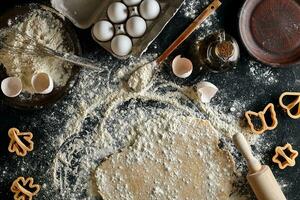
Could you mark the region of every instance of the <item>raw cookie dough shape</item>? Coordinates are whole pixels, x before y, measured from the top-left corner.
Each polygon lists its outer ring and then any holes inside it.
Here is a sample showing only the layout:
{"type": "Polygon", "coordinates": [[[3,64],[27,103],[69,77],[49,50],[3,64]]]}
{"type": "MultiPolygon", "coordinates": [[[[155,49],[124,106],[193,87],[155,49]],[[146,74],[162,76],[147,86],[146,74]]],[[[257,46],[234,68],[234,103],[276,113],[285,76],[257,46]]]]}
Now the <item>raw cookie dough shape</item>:
{"type": "Polygon", "coordinates": [[[285,92],[280,96],[279,101],[280,106],[284,109],[291,118],[295,119],[299,119],[300,117],[300,92],[285,92]],[[288,96],[291,97],[295,97],[295,100],[290,103],[287,105],[284,104],[283,99],[288,96]],[[292,111],[295,107],[296,108],[297,112],[293,114],[292,111]]]}
{"type": "Polygon", "coordinates": [[[274,104],[270,103],[264,108],[264,110],[257,113],[252,111],[247,111],[245,114],[245,116],[252,132],[256,134],[261,134],[268,130],[272,130],[276,128],[278,124],[278,122],[275,111],[274,104]],[[251,116],[259,117],[260,120],[262,124],[262,126],[260,129],[256,129],[251,119],[251,116]],[[268,125],[266,120],[265,115],[268,111],[269,111],[271,115],[272,123],[270,126],[268,125]]]}
{"type": "Polygon", "coordinates": [[[15,152],[18,156],[22,156],[23,157],[27,155],[27,153],[33,150],[34,144],[32,140],[33,136],[34,135],[30,132],[21,132],[16,128],[12,128],[8,130],[8,135],[10,138],[11,139],[8,147],[8,151],[12,153],[15,152]],[[27,144],[23,144],[25,140],[27,144]],[[20,139],[21,138],[23,139],[20,139]]]}
{"type": "Polygon", "coordinates": [[[123,199],[197,199],[200,197],[203,199],[228,199],[233,190],[232,185],[234,181],[234,163],[229,153],[218,148],[219,138],[219,134],[211,125],[208,121],[199,120],[193,119],[193,121],[179,121],[171,123],[178,123],[182,126],[173,132],[164,129],[164,127],[159,127],[162,134],[157,134],[148,129],[153,127],[149,124],[140,130],[140,135],[132,146],[126,148],[121,152],[112,155],[99,166],[96,171],[96,178],[98,191],[104,200],[123,199]]]}
{"type": "Polygon", "coordinates": [[[292,167],[293,166],[296,164],[295,159],[297,158],[298,154],[298,152],[292,148],[291,144],[287,143],[286,145],[282,147],[280,146],[276,147],[275,152],[275,154],[272,159],[273,162],[278,164],[280,169],[284,169],[288,166],[292,167]],[[290,155],[287,155],[285,151],[286,150],[288,150],[290,153],[290,155]],[[285,161],[282,162],[279,158],[280,157],[284,158],[285,161]]]}
{"type": "Polygon", "coordinates": [[[34,184],[34,182],[33,178],[29,177],[25,179],[24,177],[19,177],[12,183],[11,190],[14,194],[14,200],[32,200],[33,196],[37,195],[37,194],[40,190],[40,185],[36,184],[34,184]]]}

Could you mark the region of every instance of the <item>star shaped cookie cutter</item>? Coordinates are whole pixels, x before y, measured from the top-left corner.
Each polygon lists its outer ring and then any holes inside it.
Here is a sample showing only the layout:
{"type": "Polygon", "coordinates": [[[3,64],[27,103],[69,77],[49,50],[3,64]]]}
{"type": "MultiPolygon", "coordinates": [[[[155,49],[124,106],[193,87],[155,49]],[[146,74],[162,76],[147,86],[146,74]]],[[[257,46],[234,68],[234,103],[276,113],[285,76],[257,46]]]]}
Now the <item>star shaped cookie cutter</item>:
{"type": "Polygon", "coordinates": [[[34,184],[34,182],[33,178],[29,177],[25,179],[24,177],[19,177],[12,183],[11,190],[14,194],[14,200],[32,200],[33,196],[37,195],[37,194],[40,190],[40,185],[36,184],[34,184]]]}
{"type": "Polygon", "coordinates": [[[21,132],[16,128],[12,128],[8,130],[8,135],[10,138],[11,139],[8,147],[8,151],[12,153],[14,152],[19,156],[23,156],[27,155],[27,153],[33,150],[33,148],[34,144],[32,140],[33,136],[34,135],[30,132],[21,132]]]}
{"type": "Polygon", "coordinates": [[[295,159],[297,158],[298,154],[298,152],[292,148],[291,144],[287,143],[286,145],[282,147],[280,146],[276,147],[275,152],[275,154],[272,159],[273,162],[278,164],[280,169],[284,169],[288,166],[292,167],[293,166],[296,164],[295,159]],[[291,153],[288,155],[286,154],[285,150],[287,150],[291,153]],[[284,159],[286,161],[282,161],[281,159],[279,159],[280,157],[284,159]]]}
{"type": "Polygon", "coordinates": [[[256,134],[261,134],[268,130],[272,130],[276,128],[278,124],[278,121],[276,115],[274,104],[270,103],[264,108],[264,110],[257,113],[252,111],[247,111],[245,114],[245,116],[252,132],[256,134]],[[261,122],[262,126],[260,129],[256,129],[251,119],[251,116],[259,117],[259,118],[261,122]],[[265,115],[268,111],[269,111],[271,115],[272,123],[271,125],[268,125],[265,115]]]}
{"type": "Polygon", "coordinates": [[[300,92],[285,92],[280,96],[279,101],[279,103],[282,108],[286,111],[289,116],[294,119],[299,119],[300,117],[300,92]],[[286,105],[283,101],[285,97],[295,97],[295,99],[287,105],[286,105]],[[295,113],[292,113],[292,111],[295,107],[296,108],[295,113]]]}

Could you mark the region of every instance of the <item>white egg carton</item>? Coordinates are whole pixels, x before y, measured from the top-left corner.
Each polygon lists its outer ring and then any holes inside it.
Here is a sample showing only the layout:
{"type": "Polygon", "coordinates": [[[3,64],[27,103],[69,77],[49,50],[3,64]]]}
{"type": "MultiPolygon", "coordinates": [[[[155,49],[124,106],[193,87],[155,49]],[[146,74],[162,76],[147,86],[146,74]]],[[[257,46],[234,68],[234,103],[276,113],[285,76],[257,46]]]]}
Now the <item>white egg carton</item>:
{"type": "Polygon", "coordinates": [[[129,55],[138,56],[143,54],[151,43],[160,33],[168,22],[175,14],[181,6],[184,0],[103,0],[51,0],[52,6],[61,13],[68,18],[78,27],[84,29],[94,26],[91,31],[94,40],[113,55],[120,59],[126,59],[129,55]],[[157,14],[157,5],[159,11],[157,14]],[[123,9],[127,10],[125,13],[123,9]]]}

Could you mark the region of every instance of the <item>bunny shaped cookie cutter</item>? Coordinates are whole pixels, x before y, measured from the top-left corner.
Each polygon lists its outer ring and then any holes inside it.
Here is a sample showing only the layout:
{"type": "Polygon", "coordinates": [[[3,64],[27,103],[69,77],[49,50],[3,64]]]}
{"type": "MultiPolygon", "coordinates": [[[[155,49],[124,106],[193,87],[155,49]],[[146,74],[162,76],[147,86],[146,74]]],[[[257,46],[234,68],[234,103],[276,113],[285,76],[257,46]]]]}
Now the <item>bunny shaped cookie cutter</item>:
{"type": "Polygon", "coordinates": [[[288,116],[294,119],[299,119],[300,117],[300,92],[284,92],[280,97],[279,99],[279,103],[282,108],[287,112],[288,116]],[[295,97],[295,99],[287,105],[284,102],[284,98],[286,98],[287,97],[295,97]],[[296,112],[293,112],[294,108],[296,112]]]}
{"type": "Polygon", "coordinates": [[[247,111],[245,114],[245,116],[252,132],[256,134],[261,134],[268,130],[272,130],[276,128],[278,124],[278,122],[275,110],[274,104],[270,103],[264,108],[264,110],[259,112],[247,111]],[[259,117],[259,118],[261,122],[262,126],[260,129],[256,129],[251,119],[252,116],[259,117]],[[266,116],[265,116],[268,111],[270,112],[271,116],[272,124],[270,125],[269,126],[266,120],[266,116]]]}

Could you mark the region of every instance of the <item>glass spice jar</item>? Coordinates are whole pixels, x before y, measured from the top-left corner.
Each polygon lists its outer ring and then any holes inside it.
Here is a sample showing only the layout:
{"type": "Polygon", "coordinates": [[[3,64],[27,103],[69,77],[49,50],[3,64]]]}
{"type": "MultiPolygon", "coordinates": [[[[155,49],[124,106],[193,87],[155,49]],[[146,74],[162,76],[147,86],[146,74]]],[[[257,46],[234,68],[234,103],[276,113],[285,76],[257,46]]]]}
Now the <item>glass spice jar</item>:
{"type": "Polygon", "coordinates": [[[203,40],[197,42],[196,47],[196,52],[200,66],[204,66],[210,70],[210,71],[218,73],[219,72],[223,72],[228,70],[236,66],[240,56],[240,52],[238,44],[235,39],[231,36],[227,34],[223,30],[216,33],[210,35],[203,40]]]}

